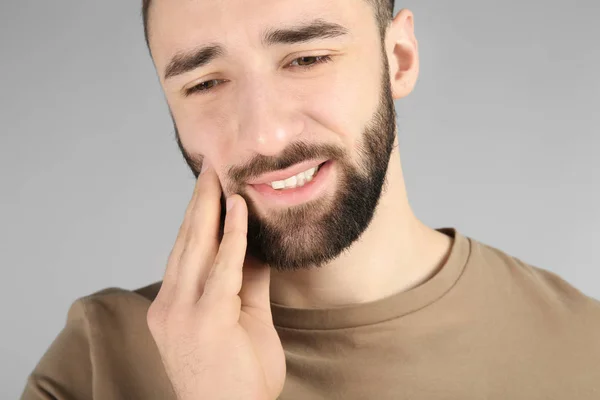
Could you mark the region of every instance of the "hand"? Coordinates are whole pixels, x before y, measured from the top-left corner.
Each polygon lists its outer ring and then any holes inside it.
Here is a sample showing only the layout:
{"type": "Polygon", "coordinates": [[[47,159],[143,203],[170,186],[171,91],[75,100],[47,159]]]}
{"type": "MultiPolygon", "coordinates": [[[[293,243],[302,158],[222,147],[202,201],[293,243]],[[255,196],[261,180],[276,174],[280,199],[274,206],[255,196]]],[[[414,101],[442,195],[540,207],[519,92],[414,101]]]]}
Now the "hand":
{"type": "Polygon", "coordinates": [[[269,293],[270,271],[269,266],[259,266],[252,257],[246,256],[248,211],[244,199],[237,194],[228,198],[231,208],[227,211],[222,238],[219,246],[219,233],[221,188],[217,175],[209,166],[198,178],[194,192],[170,256],[160,291],[148,310],[147,323],[158,348],[166,371],[179,400],[213,400],[218,399],[237,400],[274,400],[282,392],[286,373],[285,358],[281,342],[272,322],[269,293]]]}

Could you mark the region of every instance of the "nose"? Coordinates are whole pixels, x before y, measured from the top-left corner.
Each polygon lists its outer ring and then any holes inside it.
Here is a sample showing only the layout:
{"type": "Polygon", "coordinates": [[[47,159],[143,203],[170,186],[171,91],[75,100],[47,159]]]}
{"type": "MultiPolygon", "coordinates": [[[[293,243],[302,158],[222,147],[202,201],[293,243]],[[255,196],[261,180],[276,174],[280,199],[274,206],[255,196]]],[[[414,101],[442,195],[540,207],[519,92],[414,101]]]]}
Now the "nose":
{"type": "Polygon", "coordinates": [[[246,150],[266,156],[274,156],[278,154],[301,134],[304,128],[301,119],[294,110],[293,99],[288,93],[287,97],[284,89],[274,81],[263,77],[251,79],[244,82],[239,94],[238,123],[239,139],[246,150]]]}

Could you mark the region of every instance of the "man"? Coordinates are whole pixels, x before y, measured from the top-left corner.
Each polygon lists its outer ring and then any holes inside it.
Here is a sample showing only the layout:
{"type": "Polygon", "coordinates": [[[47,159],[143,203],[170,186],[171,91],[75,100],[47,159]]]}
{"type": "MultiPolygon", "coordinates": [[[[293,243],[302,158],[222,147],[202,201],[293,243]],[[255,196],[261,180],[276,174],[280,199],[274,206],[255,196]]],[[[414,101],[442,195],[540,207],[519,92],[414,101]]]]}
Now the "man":
{"type": "Polygon", "coordinates": [[[584,295],[556,275],[528,264],[448,228],[435,230],[424,225],[412,213],[404,187],[396,131],[393,100],[409,95],[418,77],[419,59],[411,12],[403,9],[392,20],[393,0],[155,0],[143,2],[148,43],[168,104],[183,155],[198,180],[161,282],[134,291],[107,289],[76,301],[69,311],[67,323],[31,375],[23,399],[434,399],[600,399],[600,303],[584,295]]]}

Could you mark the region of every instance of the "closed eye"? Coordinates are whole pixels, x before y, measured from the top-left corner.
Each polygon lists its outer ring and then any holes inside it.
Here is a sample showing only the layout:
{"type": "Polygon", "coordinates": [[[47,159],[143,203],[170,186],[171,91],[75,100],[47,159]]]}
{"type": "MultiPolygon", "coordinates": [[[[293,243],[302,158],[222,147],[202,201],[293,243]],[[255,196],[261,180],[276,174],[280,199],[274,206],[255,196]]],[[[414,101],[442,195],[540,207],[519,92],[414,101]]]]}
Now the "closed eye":
{"type": "MultiPolygon", "coordinates": [[[[325,55],[323,56],[306,56],[295,59],[288,65],[294,69],[299,68],[302,70],[308,70],[320,64],[323,64],[332,61],[332,55],[325,55]]],[[[196,93],[203,94],[207,93],[220,84],[227,80],[222,80],[214,79],[212,80],[204,81],[184,91],[184,96],[187,97],[196,93]]]]}

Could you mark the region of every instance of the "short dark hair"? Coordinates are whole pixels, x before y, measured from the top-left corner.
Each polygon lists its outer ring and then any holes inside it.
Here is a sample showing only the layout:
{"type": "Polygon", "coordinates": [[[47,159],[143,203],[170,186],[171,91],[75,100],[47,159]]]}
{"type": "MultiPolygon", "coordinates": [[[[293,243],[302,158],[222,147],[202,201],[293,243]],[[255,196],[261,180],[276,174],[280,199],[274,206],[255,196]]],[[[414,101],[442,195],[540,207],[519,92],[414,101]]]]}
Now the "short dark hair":
{"type": "MultiPolygon", "coordinates": [[[[380,32],[381,39],[385,38],[385,33],[389,24],[393,18],[394,6],[395,0],[365,0],[373,7],[376,19],[380,32]]],[[[152,0],[142,0],[142,14],[145,38],[148,48],[150,48],[149,41],[148,19],[149,11],[152,0]]]]}

